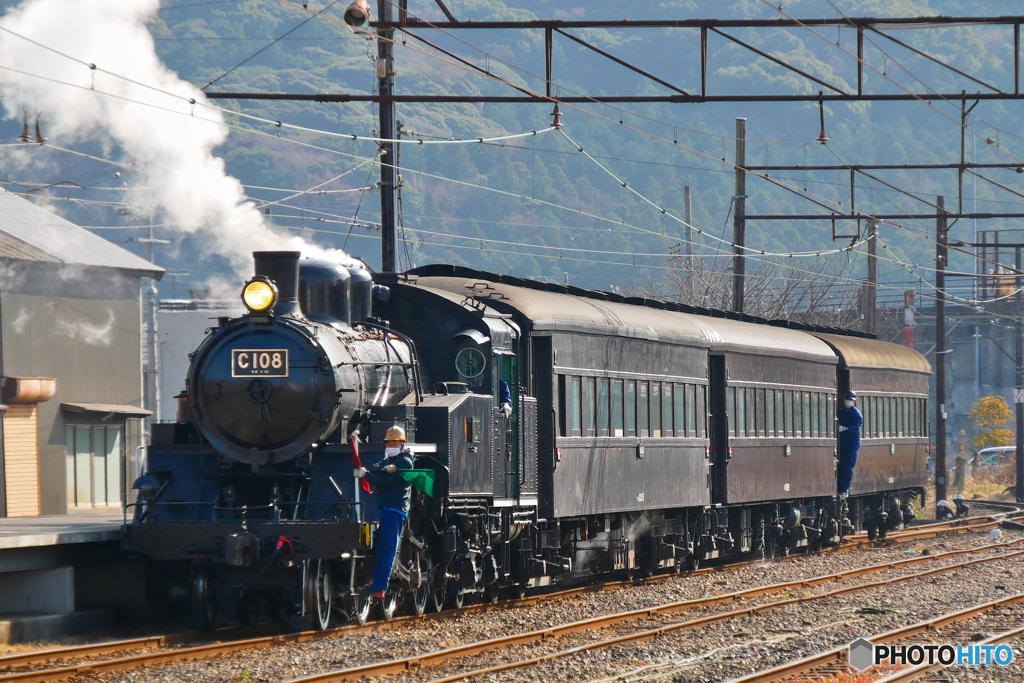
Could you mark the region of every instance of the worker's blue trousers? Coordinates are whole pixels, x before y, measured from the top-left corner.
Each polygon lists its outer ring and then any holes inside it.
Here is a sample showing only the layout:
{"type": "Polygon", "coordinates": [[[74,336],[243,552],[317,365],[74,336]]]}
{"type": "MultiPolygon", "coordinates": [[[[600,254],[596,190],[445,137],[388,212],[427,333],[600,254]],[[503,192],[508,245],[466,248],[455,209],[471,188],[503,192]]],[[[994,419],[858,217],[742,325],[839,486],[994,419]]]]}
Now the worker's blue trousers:
{"type": "Polygon", "coordinates": [[[372,588],[376,591],[387,591],[400,539],[407,515],[392,508],[384,508],[379,511],[379,524],[375,554],[372,588]]]}
{"type": "Polygon", "coordinates": [[[854,446],[840,446],[837,479],[837,489],[839,494],[848,493],[852,482],[853,472],[856,465],[860,447],[859,443],[854,446]]]}

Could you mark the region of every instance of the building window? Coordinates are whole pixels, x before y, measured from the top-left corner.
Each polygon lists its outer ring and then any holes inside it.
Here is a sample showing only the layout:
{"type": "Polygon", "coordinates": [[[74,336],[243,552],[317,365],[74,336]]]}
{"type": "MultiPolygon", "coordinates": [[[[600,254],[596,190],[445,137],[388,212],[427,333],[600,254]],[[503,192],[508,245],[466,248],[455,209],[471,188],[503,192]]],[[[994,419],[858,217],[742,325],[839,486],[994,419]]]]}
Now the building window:
{"type": "Polygon", "coordinates": [[[121,428],[104,426],[66,426],[66,459],[67,499],[69,508],[121,507],[122,476],[121,428]]]}

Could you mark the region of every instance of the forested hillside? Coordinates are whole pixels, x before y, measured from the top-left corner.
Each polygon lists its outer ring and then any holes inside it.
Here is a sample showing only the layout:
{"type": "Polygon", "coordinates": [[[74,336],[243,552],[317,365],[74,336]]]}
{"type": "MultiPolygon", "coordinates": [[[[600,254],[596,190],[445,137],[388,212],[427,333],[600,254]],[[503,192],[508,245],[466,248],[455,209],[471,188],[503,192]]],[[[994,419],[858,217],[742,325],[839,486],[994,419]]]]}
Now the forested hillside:
{"type": "MultiPolygon", "coordinates": [[[[960,160],[959,102],[827,104],[824,117],[829,144],[818,145],[819,115],[817,103],[604,105],[562,106],[564,129],[497,144],[416,144],[417,140],[471,140],[543,130],[551,124],[551,105],[495,104],[399,105],[397,116],[411,142],[401,145],[402,266],[447,262],[594,287],[663,286],[672,255],[683,250],[683,186],[692,187],[695,251],[711,268],[728,269],[730,246],[711,237],[731,239],[732,165],[736,117],[747,117],[747,164],[944,163],[960,160]]],[[[373,191],[375,144],[329,134],[374,135],[377,110],[368,104],[216,100],[217,104],[245,114],[304,127],[304,133],[237,116],[229,121],[237,126],[217,153],[257,202],[288,200],[262,209],[282,232],[302,231],[306,238],[379,263],[379,232],[364,224],[379,221],[379,196],[373,191]],[[318,194],[290,195],[314,187],[318,194]]],[[[275,0],[166,0],[149,24],[159,57],[184,79],[210,92],[369,93],[376,87],[375,44],[341,24],[275,0]]],[[[779,3],[749,0],[716,4],[682,0],[627,4],[602,0],[454,0],[447,4],[460,20],[518,19],[780,18],[779,3]]],[[[699,31],[678,29],[572,30],[578,36],[692,93],[700,88],[699,31]]],[[[855,32],[832,28],[733,29],[732,35],[844,89],[856,90],[855,32]]],[[[415,33],[517,85],[543,92],[543,32],[472,30],[453,35],[422,29],[415,33]]],[[[914,46],[1004,89],[1013,89],[1013,36],[1008,30],[964,26],[894,33],[914,46]]],[[[516,95],[508,85],[471,72],[417,40],[399,34],[395,50],[398,93],[516,95]]],[[[878,35],[867,34],[866,91],[975,92],[982,87],[878,35]]],[[[815,93],[822,87],[714,35],[708,49],[709,94],[815,93]]],[[[588,95],[669,94],[669,90],[556,35],[553,77],[559,93],[588,95]]],[[[795,192],[755,177],[747,178],[747,214],[799,214],[824,212],[801,193],[849,203],[849,173],[771,172],[795,192]]],[[[931,211],[885,182],[932,202],[940,194],[956,209],[956,172],[889,171],[857,180],[857,209],[870,212],[931,211]]],[[[850,16],[1004,15],[1008,3],[903,0],[825,1],[785,1],[781,11],[798,18],[850,16]]],[[[901,265],[934,265],[933,224],[905,219],[901,228],[882,224],[881,277],[895,288],[918,288],[917,274],[931,281],[931,271],[901,265]]],[[[1015,164],[1024,153],[1017,107],[983,101],[974,111],[966,141],[967,159],[1015,164]]],[[[825,251],[847,246],[851,240],[833,241],[830,221],[749,221],[747,245],[771,253],[825,251]]],[[[178,234],[171,225],[156,232],[173,243],[156,251],[159,264],[187,273],[177,281],[194,287],[213,274],[229,274],[224,262],[207,253],[201,236],[178,234]]],[[[864,248],[821,258],[766,257],[783,277],[802,279],[811,271],[830,270],[848,278],[864,277],[864,248]]],[[[1021,197],[967,177],[964,208],[988,211],[1010,210],[1021,197]]],[[[85,225],[123,225],[124,210],[65,204],[60,210],[85,225]]],[[[55,157],[44,183],[70,176],[86,162],[55,157]]],[[[410,11],[431,21],[444,18],[431,0],[409,0],[410,11]]],[[[138,251],[139,231],[98,231],[138,251]]],[[[340,19],[346,4],[316,1],[308,7],[340,19]]],[[[972,239],[974,225],[964,220],[953,227],[953,239],[972,239]]],[[[5,138],[20,133],[20,112],[9,112],[5,138]]],[[[989,176],[1016,189],[1019,176],[1003,169],[989,176]]],[[[1012,228],[1007,222],[985,221],[977,229],[1012,228]]],[[[102,150],[102,141],[82,142],[75,149],[102,150]]],[[[131,155],[131,150],[105,149],[106,156],[131,155]]],[[[973,269],[973,262],[955,259],[952,266],[973,269]]],[[[89,196],[64,188],[60,196],[89,196]]]]}

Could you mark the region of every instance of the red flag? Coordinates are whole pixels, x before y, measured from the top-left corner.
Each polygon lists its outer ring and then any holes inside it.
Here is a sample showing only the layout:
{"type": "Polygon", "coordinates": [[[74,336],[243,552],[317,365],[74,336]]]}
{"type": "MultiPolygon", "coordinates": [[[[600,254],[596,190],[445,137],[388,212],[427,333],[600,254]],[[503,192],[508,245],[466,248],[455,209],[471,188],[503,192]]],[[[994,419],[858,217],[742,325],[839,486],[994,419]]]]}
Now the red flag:
{"type": "MultiPolygon", "coordinates": [[[[353,434],[350,438],[350,442],[352,449],[352,463],[355,468],[362,468],[359,452],[357,437],[353,434]]],[[[361,483],[362,487],[367,493],[371,493],[370,483],[364,478],[362,478],[361,483]]]]}

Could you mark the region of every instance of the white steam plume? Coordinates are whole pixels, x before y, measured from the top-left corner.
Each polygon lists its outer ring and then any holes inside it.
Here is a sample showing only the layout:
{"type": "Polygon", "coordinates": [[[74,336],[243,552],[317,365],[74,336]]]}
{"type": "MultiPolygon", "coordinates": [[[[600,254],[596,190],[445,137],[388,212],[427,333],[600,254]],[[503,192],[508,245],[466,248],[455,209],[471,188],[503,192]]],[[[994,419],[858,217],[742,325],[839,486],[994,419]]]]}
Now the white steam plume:
{"type": "MultiPolygon", "coordinates": [[[[132,194],[161,207],[181,231],[202,235],[212,250],[228,258],[240,275],[252,273],[251,250],[289,249],[355,266],[356,262],[341,251],[323,249],[300,238],[273,233],[257,209],[244,202],[244,191],[238,180],[226,174],[223,161],[212,153],[229,135],[220,113],[130,82],[72,60],[0,30],[0,64],[35,76],[28,76],[0,68],[0,89],[7,118],[21,119],[23,109],[42,114],[48,136],[56,142],[92,141],[119,147],[130,160],[146,169],[147,175],[128,174],[148,190],[132,194]],[[43,78],[84,87],[77,88],[48,81],[43,78]]],[[[1,27],[128,79],[203,103],[206,95],[168,69],[159,59],[146,24],[159,8],[159,0],[27,0],[0,18],[1,27]]]]}

